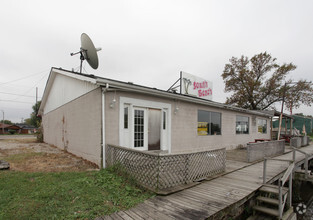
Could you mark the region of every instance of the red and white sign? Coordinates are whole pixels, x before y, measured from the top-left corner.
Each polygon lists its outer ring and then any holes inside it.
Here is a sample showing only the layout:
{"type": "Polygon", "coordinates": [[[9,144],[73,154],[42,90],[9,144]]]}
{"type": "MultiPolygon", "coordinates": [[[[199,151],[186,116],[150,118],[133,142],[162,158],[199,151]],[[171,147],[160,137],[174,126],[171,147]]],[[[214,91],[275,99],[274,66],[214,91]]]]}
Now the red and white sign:
{"type": "Polygon", "coordinates": [[[213,90],[213,86],[212,82],[206,80],[188,73],[182,72],[181,73],[181,84],[180,82],[181,88],[181,94],[190,95],[190,96],[194,96],[205,99],[212,100],[213,90]]]}

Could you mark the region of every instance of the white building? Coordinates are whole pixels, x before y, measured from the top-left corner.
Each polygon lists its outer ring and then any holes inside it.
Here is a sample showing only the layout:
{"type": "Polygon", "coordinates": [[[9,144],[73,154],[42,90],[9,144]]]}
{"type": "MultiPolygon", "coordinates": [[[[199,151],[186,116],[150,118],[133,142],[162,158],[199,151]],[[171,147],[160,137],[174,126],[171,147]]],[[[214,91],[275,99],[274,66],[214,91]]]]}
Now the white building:
{"type": "Polygon", "coordinates": [[[214,149],[225,147],[231,149],[241,145],[245,145],[255,139],[270,139],[270,115],[265,113],[243,109],[203,99],[123,82],[90,75],[80,74],[56,68],[52,68],[45,90],[39,112],[42,116],[45,142],[56,146],[95,163],[99,166],[105,166],[105,144],[112,144],[145,151],[160,150],[170,153],[191,152],[214,149]]]}

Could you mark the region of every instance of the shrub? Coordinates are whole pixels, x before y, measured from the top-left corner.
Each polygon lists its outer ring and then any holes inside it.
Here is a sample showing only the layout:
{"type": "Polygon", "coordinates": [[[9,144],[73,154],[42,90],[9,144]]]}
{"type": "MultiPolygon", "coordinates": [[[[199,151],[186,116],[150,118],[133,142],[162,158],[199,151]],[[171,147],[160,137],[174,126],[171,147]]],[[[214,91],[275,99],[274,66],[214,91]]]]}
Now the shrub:
{"type": "Polygon", "coordinates": [[[14,130],[8,130],[9,134],[12,135],[16,133],[16,131],[14,130]]]}
{"type": "Polygon", "coordinates": [[[43,141],[43,129],[42,124],[38,129],[36,133],[36,137],[38,142],[42,143],[43,141]]]}

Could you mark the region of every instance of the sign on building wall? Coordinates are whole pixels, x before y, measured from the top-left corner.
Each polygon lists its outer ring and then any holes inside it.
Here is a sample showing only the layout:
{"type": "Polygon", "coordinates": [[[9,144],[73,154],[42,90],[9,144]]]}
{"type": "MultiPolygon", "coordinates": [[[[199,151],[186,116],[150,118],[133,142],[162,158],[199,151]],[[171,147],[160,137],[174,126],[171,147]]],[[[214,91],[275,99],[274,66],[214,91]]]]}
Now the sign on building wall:
{"type": "Polygon", "coordinates": [[[181,76],[180,80],[181,80],[180,84],[181,90],[181,94],[187,95],[194,96],[205,99],[212,100],[213,90],[213,86],[212,82],[209,81],[185,72],[181,72],[181,76]]]}

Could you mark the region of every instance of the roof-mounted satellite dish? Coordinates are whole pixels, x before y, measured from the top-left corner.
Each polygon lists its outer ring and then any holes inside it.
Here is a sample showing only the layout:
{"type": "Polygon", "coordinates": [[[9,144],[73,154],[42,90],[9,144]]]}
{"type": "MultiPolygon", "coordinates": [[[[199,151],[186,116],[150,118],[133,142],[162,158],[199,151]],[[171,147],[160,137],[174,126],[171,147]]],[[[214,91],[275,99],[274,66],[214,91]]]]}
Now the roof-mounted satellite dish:
{"type": "Polygon", "coordinates": [[[86,59],[88,63],[93,69],[97,69],[99,64],[97,53],[97,52],[101,50],[101,48],[95,48],[94,44],[93,43],[87,34],[83,33],[82,32],[81,39],[81,47],[79,52],[75,53],[71,53],[71,56],[78,54],[80,54],[80,61],[81,59],[80,68],[80,74],[82,71],[82,62],[86,59]]]}

